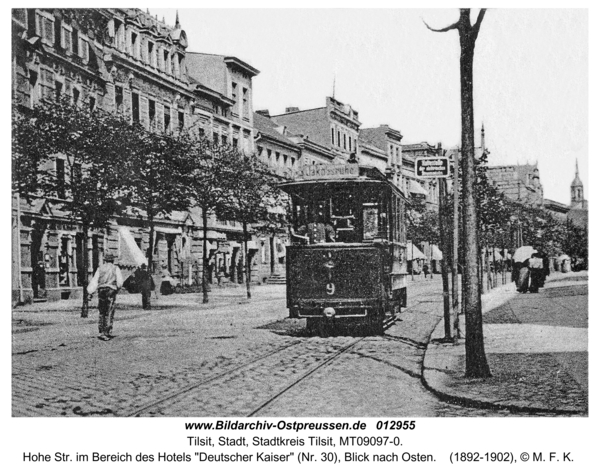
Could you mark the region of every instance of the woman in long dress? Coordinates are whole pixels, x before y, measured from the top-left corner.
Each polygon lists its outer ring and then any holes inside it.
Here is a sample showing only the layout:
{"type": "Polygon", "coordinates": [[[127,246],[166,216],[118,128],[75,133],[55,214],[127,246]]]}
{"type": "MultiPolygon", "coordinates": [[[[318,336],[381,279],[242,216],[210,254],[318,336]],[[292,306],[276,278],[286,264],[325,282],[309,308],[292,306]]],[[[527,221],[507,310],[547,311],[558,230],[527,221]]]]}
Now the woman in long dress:
{"type": "Polygon", "coordinates": [[[529,258],[523,264],[519,270],[516,286],[517,286],[517,291],[521,293],[525,293],[528,291],[529,287],[530,268],[529,267],[529,258]]]}

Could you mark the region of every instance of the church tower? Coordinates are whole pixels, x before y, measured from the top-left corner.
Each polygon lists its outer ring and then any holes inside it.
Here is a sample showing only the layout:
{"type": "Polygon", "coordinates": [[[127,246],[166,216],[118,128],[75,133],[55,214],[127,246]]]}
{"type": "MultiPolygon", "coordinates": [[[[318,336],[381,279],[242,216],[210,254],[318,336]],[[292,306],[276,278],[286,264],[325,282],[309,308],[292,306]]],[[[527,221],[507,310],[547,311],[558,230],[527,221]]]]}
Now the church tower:
{"type": "Polygon", "coordinates": [[[571,185],[571,207],[584,208],[584,193],[583,184],[579,177],[578,168],[578,163],[576,159],[576,174],[574,179],[571,185]]]}

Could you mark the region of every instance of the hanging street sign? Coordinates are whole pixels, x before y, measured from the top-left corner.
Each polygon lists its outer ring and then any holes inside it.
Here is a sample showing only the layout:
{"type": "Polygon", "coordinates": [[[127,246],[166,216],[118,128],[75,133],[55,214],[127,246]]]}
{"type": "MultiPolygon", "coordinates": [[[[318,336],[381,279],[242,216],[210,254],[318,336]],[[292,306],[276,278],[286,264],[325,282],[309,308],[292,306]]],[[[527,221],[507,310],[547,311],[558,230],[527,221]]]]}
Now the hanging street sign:
{"type": "Polygon", "coordinates": [[[438,157],[423,157],[415,159],[415,176],[422,178],[446,178],[450,176],[450,159],[447,157],[440,156],[438,157]]]}

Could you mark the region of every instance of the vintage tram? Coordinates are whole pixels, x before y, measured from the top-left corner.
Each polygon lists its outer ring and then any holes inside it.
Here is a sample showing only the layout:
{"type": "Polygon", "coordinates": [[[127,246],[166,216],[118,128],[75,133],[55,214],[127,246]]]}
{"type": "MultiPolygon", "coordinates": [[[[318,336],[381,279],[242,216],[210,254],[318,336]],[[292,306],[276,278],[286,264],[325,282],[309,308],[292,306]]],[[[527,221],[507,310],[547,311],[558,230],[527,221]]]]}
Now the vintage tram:
{"type": "Polygon", "coordinates": [[[377,168],[353,163],[339,164],[321,164],[305,166],[289,181],[280,186],[290,196],[292,208],[291,245],[287,247],[287,304],[291,318],[306,318],[308,329],[326,333],[349,327],[363,327],[371,333],[383,333],[385,326],[407,303],[407,276],[405,214],[406,198],[397,186],[377,168]]]}

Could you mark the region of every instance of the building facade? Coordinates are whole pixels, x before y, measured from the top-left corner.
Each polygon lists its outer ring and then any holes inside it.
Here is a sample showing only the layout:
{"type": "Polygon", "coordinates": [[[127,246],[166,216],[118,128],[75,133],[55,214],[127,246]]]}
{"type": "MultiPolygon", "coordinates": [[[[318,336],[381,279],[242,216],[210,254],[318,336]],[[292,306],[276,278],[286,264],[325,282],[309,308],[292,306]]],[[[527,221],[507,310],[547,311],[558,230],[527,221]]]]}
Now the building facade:
{"type": "Polygon", "coordinates": [[[371,164],[379,168],[384,174],[391,175],[394,183],[404,191],[402,176],[402,158],[403,146],[401,142],[403,137],[399,130],[394,129],[385,124],[378,127],[361,129],[359,136],[359,156],[361,161],[367,164],[371,164]]]}
{"type": "Polygon", "coordinates": [[[442,156],[448,153],[442,147],[441,142],[435,146],[425,142],[415,144],[407,144],[402,147],[402,187],[408,195],[415,199],[421,199],[429,209],[437,210],[439,203],[439,192],[438,179],[424,179],[416,176],[415,167],[415,162],[418,157],[429,157],[442,156]]]}
{"type": "MultiPolygon", "coordinates": [[[[325,107],[306,110],[300,110],[296,107],[288,107],[284,114],[271,116],[272,120],[280,126],[285,126],[289,132],[310,142],[311,151],[323,150],[328,152],[341,162],[347,161],[351,153],[357,153],[359,130],[361,124],[358,118],[358,112],[352,109],[350,105],[341,102],[331,97],[327,97],[325,107]]],[[[318,151],[314,157],[315,161],[322,159],[318,151]]]]}
{"type": "MultiPolygon", "coordinates": [[[[66,96],[82,106],[120,114],[154,132],[174,132],[191,129],[214,140],[232,145],[247,153],[253,153],[252,78],[259,72],[238,58],[189,53],[187,37],[178,17],[173,27],[138,9],[12,9],[12,62],[13,104],[20,110],[32,107],[40,101],[66,96]]],[[[149,232],[145,221],[132,215],[115,216],[109,229],[83,234],[81,227],[60,210],[60,199],[48,196],[35,196],[31,199],[13,195],[13,300],[23,302],[41,299],[53,300],[78,296],[85,272],[92,273],[102,261],[102,255],[108,251],[115,253],[126,275],[145,260],[149,246],[149,232]],[[82,267],[86,237],[91,249],[88,268],[82,267]]],[[[198,284],[201,279],[202,229],[199,211],[177,212],[167,218],[157,221],[153,260],[183,284],[198,284]]],[[[241,226],[233,222],[220,222],[210,215],[209,241],[213,275],[220,271],[227,278],[241,282],[244,257],[241,251],[241,226]]],[[[68,171],[64,160],[59,155],[52,164],[57,178],[68,171]]],[[[254,239],[249,245],[249,257],[254,257],[259,249],[254,239]]]]}

